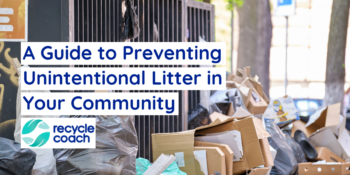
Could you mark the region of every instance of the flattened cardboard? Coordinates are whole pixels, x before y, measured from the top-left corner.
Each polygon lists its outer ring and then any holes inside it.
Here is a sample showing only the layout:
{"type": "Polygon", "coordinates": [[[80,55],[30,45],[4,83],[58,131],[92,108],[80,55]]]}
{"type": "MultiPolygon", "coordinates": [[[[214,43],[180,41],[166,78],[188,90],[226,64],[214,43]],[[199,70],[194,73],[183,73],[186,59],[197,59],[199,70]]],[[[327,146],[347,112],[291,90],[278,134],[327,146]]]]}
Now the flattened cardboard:
{"type": "Polygon", "coordinates": [[[274,166],[274,160],[272,155],[271,152],[268,140],[269,139],[266,138],[258,140],[260,141],[261,148],[263,155],[265,164],[263,165],[266,167],[270,166],[274,166]]]}
{"type": "Polygon", "coordinates": [[[298,171],[299,175],[349,175],[350,173],[350,163],[343,163],[331,165],[323,164],[304,163],[299,163],[298,166],[298,171]]]}
{"type": "Polygon", "coordinates": [[[202,150],[198,151],[194,151],[195,161],[196,171],[196,175],[208,175],[207,159],[206,155],[206,151],[205,150],[202,150]]]}
{"type": "Polygon", "coordinates": [[[319,117],[317,112],[311,116],[309,121],[306,125],[307,131],[313,133],[320,129],[324,127],[338,126],[340,124],[339,121],[340,107],[340,103],[335,104],[331,105],[330,105],[319,114],[319,117]]]}
{"type": "Polygon", "coordinates": [[[316,147],[316,152],[317,150],[318,155],[315,160],[326,160],[326,162],[345,162],[345,160],[341,158],[325,147],[316,147]]]}
{"type": "Polygon", "coordinates": [[[252,170],[249,174],[250,175],[265,175],[269,169],[270,168],[264,167],[266,168],[256,168],[252,170]]]}
{"type": "Polygon", "coordinates": [[[316,147],[325,147],[327,148],[338,156],[344,158],[344,152],[342,147],[335,136],[331,129],[327,128],[324,128],[312,134],[309,138],[311,144],[316,147]],[[328,139],[325,139],[326,138],[328,139]]]}
{"type": "Polygon", "coordinates": [[[153,161],[155,161],[161,154],[170,155],[174,155],[179,152],[183,152],[184,154],[185,167],[180,167],[180,170],[185,172],[188,174],[196,174],[195,172],[194,153],[193,155],[194,147],[193,149],[194,141],[194,136],[195,130],[190,130],[188,131],[179,132],[173,133],[162,133],[152,134],[152,143],[153,157],[153,161]]]}
{"type": "Polygon", "coordinates": [[[346,154],[346,158],[344,155],[343,158],[345,159],[350,157],[350,136],[346,128],[346,119],[347,118],[343,117],[343,121],[342,121],[340,126],[339,129],[339,133],[338,140],[340,144],[344,150],[344,154],[346,154]]]}
{"type": "Polygon", "coordinates": [[[256,131],[257,134],[259,139],[268,138],[266,137],[271,137],[271,136],[265,129],[261,120],[257,118],[253,117],[253,119],[256,131]]]}
{"type": "Polygon", "coordinates": [[[239,107],[236,112],[232,115],[232,119],[233,118],[241,119],[246,118],[252,115],[251,113],[250,113],[242,107],[239,107]]]}
{"type": "Polygon", "coordinates": [[[226,174],[225,158],[225,154],[217,147],[194,147],[195,152],[196,151],[201,150],[206,150],[207,156],[208,174],[212,175],[215,171],[219,172],[224,175],[225,174],[226,174]]]}
{"type": "Polygon", "coordinates": [[[235,161],[239,161],[242,157],[242,156],[238,147],[238,146],[235,141],[234,136],[232,133],[225,131],[226,132],[215,133],[211,133],[205,136],[199,136],[194,138],[195,140],[202,141],[218,143],[223,144],[227,144],[231,149],[234,153],[233,160],[235,161]]]}
{"type": "Polygon", "coordinates": [[[225,144],[221,144],[209,142],[198,141],[194,141],[194,146],[209,147],[217,147],[221,149],[221,150],[225,155],[225,159],[226,171],[227,175],[232,175],[232,168],[233,156],[233,152],[229,147],[229,146],[225,144]]]}

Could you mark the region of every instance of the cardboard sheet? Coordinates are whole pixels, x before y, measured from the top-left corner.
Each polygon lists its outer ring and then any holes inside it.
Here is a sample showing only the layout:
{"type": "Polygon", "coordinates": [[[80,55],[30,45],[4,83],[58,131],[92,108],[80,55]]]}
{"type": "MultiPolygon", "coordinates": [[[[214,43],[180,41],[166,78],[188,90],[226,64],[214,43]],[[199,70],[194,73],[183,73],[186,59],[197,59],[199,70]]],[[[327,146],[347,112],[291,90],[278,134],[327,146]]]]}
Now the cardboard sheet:
{"type": "Polygon", "coordinates": [[[195,146],[208,147],[216,147],[220,148],[220,149],[225,155],[225,159],[226,171],[227,175],[232,175],[232,168],[233,156],[233,152],[229,147],[228,145],[224,144],[213,143],[211,142],[195,141],[194,144],[195,146]]]}
{"type": "Polygon", "coordinates": [[[208,175],[208,168],[207,163],[206,150],[201,150],[197,151],[194,151],[194,156],[195,158],[199,163],[200,168],[199,168],[201,172],[203,172],[204,175],[208,175]]]}
{"type": "Polygon", "coordinates": [[[177,155],[174,153],[179,153],[183,152],[185,166],[183,167],[179,167],[181,171],[183,171],[187,173],[188,174],[196,174],[195,169],[193,149],[194,141],[194,134],[195,130],[188,130],[190,131],[186,131],[174,133],[162,133],[152,134],[152,143],[153,157],[153,161],[155,161],[161,154],[170,155],[177,155]]]}
{"type": "Polygon", "coordinates": [[[222,174],[222,175],[226,174],[225,159],[225,154],[217,147],[194,147],[195,152],[196,151],[200,150],[204,150],[206,151],[208,170],[208,174],[211,175],[216,171],[222,174]]]}
{"type": "Polygon", "coordinates": [[[232,118],[235,118],[240,119],[248,117],[252,115],[251,113],[246,110],[242,107],[239,107],[236,112],[232,115],[232,118]]]}
{"type": "Polygon", "coordinates": [[[305,125],[308,130],[313,133],[320,129],[324,127],[338,126],[340,124],[339,121],[340,107],[340,103],[335,104],[331,105],[330,105],[323,109],[324,110],[319,111],[314,114],[310,116],[309,122],[305,125]]]}
{"type": "Polygon", "coordinates": [[[337,156],[342,157],[343,155],[343,151],[342,147],[335,136],[331,129],[327,128],[322,128],[324,129],[320,130],[309,137],[310,142],[313,146],[318,147],[325,147],[327,148],[336,154],[337,156]],[[328,139],[325,139],[326,138],[328,139]]]}
{"type": "Polygon", "coordinates": [[[316,147],[316,152],[317,150],[318,155],[315,160],[326,160],[326,162],[345,162],[345,160],[341,158],[331,151],[325,147],[316,147]]]}
{"type": "Polygon", "coordinates": [[[233,161],[239,161],[242,157],[242,155],[238,146],[236,143],[234,136],[232,133],[225,131],[226,132],[214,133],[204,136],[195,137],[194,139],[200,141],[211,142],[223,144],[227,144],[234,153],[233,157],[233,161]]]}

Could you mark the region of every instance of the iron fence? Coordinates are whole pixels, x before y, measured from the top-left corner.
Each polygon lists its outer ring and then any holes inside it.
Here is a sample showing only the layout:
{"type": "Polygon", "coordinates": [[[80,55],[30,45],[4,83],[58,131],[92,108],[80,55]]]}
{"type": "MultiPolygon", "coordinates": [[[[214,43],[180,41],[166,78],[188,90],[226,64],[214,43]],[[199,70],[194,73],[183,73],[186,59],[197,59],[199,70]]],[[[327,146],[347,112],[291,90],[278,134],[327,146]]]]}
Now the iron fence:
{"type": "MultiPolygon", "coordinates": [[[[186,41],[191,42],[195,42],[199,41],[199,35],[208,41],[214,41],[214,21],[213,17],[214,13],[214,9],[213,5],[203,3],[194,1],[178,0],[132,0],[136,9],[136,13],[139,19],[140,35],[129,42],[182,42],[186,41]]],[[[122,0],[69,0],[69,19],[70,42],[119,42],[121,34],[122,14],[122,0]]],[[[200,91],[177,91],[173,90],[161,91],[137,91],[129,90],[134,93],[141,92],[179,92],[179,115],[175,116],[156,116],[152,115],[140,116],[135,116],[135,125],[138,135],[139,147],[138,156],[152,160],[151,133],[158,133],[177,132],[187,130],[187,114],[189,109],[191,109],[200,102],[200,91]]],[[[121,65],[75,65],[72,67],[104,67],[121,68],[121,65]]],[[[151,65],[141,66],[137,65],[129,65],[129,67],[179,67],[182,65],[166,65],[165,66],[151,65]]],[[[114,91],[118,93],[122,91],[114,91]]]]}

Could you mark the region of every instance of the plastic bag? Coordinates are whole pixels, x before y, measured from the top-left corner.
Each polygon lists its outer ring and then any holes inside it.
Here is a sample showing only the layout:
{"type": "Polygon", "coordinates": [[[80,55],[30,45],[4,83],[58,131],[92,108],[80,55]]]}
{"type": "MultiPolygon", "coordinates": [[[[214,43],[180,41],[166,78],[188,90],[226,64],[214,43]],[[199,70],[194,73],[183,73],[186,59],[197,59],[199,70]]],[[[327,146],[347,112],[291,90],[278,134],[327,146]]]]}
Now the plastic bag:
{"type": "Polygon", "coordinates": [[[274,122],[273,120],[265,120],[265,128],[269,133],[272,136],[268,138],[269,143],[277,152],[277,154],[274,161],[274,165],[271,170],[271,175],[290,175],[294,174],[297,170],[298,166],[298,163],[295,156],[292,148],[288,144],[286,139],[283,135],[283,134],[279,128],[274,122]]]}
{"type": "Polygon", "coordinates": [[[132,1],[130,0],[125,0],[126,11],[123,17],[123,23],[124,25],[122,29],[121,39],[123,42],[129,39],[133,39],[137,37],[138,37],[140,30],[139,25],[138,18],[135,12],[136,7],[134,7],[132,1]]]}
{"type": "Polygon", "coordinates": [[[285,139],[286,137],[287,142],[291,148],[292,148],[297,161],[299,163],[307,162],[307,159],[306,161],[305,155],[299,144],[289,135],[287,134],[285,134],[285,139]]]}
{"type": "Polygon", "coordinates": [[[208,110],[200,104],[199,104],[193,108],[189,113],[188,120],[188,129],[194,129],[200,126],[202,126],[210,124],[212,122],[209,116],[208,110]]]}
{"type": "Polygon", "coordinates": [[[31,175],[32,171],[32,169],[36,160],[36,153],[29,149],[21,149],[21,144],[9,139],[3,138],[0,137],[0,174],[3,175],[31,175]]]}
{"type": "MultiPolygon", "coordinates": [[[[147,159],[141,158],[137,158],[136,161],[136,167],[137,175],[141,175],[152,165],[147,159]]],[[[161,175],[187,175],[186,173],[181,171],[177,165],[175,161],[171,163],[161,175]]]]}
{"type": "MultiPolygon", "coordinates": [[[[58,174],[94,174],[113,175],[117,174],[128,175],[135,175],[136,173],[135,161],[138,148],[138,142],[136,130],[134,126],[134,120],[133,116],[71,116],[71,118],[96,118],[96,149],[54,149],[54,154],[56,158],[58,174]]],[[[61,116],[65,118],[69,116],[61,116]]]]}
{"type": "MultiPolygon", "coordinates": [[[[33,175],[57,175],[56,166],[56,161],[53,155],[53,150],[48,148],[44,149],[40,148],[40,149],[31,148],[36,154],[36,160],[35,164],[33,168],[33,175]]],[[[50,91],[46,90],[23,90],[21,91],[21,82],[19,78],[18,85],[19,83],[17,95],[16,112],[16,122],[15,131],[14,135],[15,141],[21,143],[21,118],[57,118],[60,116],[56,115],[47,116],[37,115],[21,115],[21,92],[36,92],[50,93],[50,91]]]]}

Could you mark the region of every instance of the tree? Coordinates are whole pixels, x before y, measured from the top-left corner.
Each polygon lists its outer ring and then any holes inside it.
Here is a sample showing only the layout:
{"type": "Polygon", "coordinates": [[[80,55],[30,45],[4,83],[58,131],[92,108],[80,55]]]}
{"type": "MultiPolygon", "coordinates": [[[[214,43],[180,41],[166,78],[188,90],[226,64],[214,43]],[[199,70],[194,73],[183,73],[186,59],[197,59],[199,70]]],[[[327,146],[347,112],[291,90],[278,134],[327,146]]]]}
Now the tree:
{"type": "Polygon", "coordinates": [[[344,93],[345,73],[345,55],[347,32],[348,25],[349,7],[349,0],[333,0],[329,34],[328,43],[327,58],[326,71],[325,94],[324,101],[324,105],[328,105],[344,101],[343,100],[344,93]]]}
{"type": "Polygon", "coordinates": [[[250,66],[251,74],[253,77],[256,73],[259,77],[259,81],[263,84],[264,92],[269,96],[270,79],[269,75],[270,61],[270,52],[272,36],[272,30],[271,11],[270,7],[269,0],[244,0],[243,6],[240,8],[238,8],[239,24],[239,34],[238,53],[238,57],[237,64],[238,68],[242,68],[246,66],[250,66]]]}

